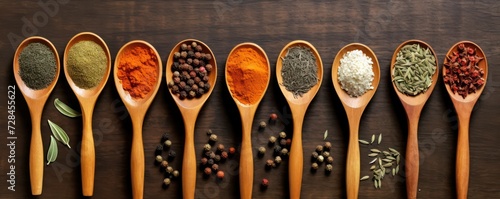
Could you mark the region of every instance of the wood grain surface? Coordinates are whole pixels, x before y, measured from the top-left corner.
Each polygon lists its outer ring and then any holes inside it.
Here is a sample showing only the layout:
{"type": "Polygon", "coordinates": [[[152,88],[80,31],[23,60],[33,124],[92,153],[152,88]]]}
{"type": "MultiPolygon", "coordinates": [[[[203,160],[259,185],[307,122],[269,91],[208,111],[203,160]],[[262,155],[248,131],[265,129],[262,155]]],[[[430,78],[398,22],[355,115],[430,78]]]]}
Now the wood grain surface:
{"type": "MultiPolygon", "coordinates": [[[[289,41],[301,39],[312,43],[320,53],[324,66],[324,80],[317,95],[310,105],[304,119],[303,134],[304,168],[301,198],[346,198],[345,171],[348,137],[348,124],[344,110],[334,90],[330,73],[334,57],[341,48],[349,43],[360,42],[370,47],[379,59],[381,76],[379,88],[361,118],[359,133],[360,139],[369,139],[371,135],[383,133],[383,142],[376,148],[385,149],[390,146],[404,153],[407,139],[407,124],[404,110],[390,82],[390,59],[396,47],[405,40],[420,39],[430,44],[437,54],[440,68],[449,48],[458,41],[467,40],[475,42],[484,50],[489,62],[489,75],[486,87],[473,112],[470,123],[470,170],[468,198],[500,198],[500,157],[498,153],[500,120],[500,68],[496,66],[500,59],[500,3],[494,0],[450,1],[364,0],[342,1],[303,1],[295,0],[273,1],[238,0],[178,1],[118,1],[35,0],[31,1],[0,1],[0,93],[7,94],[9,85],[15,85],[12,64],[15,49],[22,39],[32,35],[40,35],[50,40],[61,55],[70,38],[79,32],[88,31],[98,34],[108,44],[113,62],[120,47],[130,40],[139,39],[150,42],[159,52],[164,64],[172,47],[182,39],[195,38],[204,42],[212,49],[218,61],[218,70],[223,71],[227,55],[234,46],[243,42],[255,42],[265,50],[271,63],[272,77],[276,77],[275,64],[280,51],[289,41]],[[327,140],[333,142],[334,170],[330,175],[325,175],[323,163],[317,173],[310,173],[310,154],[318,144],[323,143],[324,130],[330,131],[327,140]]],[[[418,189],[418,198],[456,198],[455,179],[455,163],[457,139],[457,117],[441,78],[423,110],[419,124],[420,167],[418,189]]],[[[131,120],[114,86],[114,80],[110,78],[96,104],[93,119],[96,158],[94,198],[132,198],[130,170],[130,155],[132,140],[131,120]]],[[[50,119],[65,129],[70,138],[71,150],[59,144],[59,156],[55,162],[44,168],[43,194],[38,198],[83,198],[81,188],[80,153],[82,125],[81,118],[69,118],[60,114],[52,104],[56,97],[75,108],[79,105],[64,76],[60,76],[57,84],[44,109],[41,128],[45,154],[49,145],[51,131],[46,121],[50,119]]],[[[289,108],[279,89],[276,79],[272,78],[268,90],[256,112],[253,128],[254,167],[253,198],[289,198],[287,159],[278,167],[267,171],[264,167],[266,159],[271,158],[270,148],[264,158],[258,158],[256,151],[259,146],[265,146],[270,135],[277,135],[281,130],[291,134],[293,126],[289,108]],[[259,121],[268,121],[269,113],[279,114],[279,121],[262,131],[257,131],[259,121]],[[260,189],[260,180],[265,177],[271,182],[266,191],[260,189]]],[[[144,198],[182,198],[181,180],[174,180],[168,189],[162,189],[163,174],[154,163],[154,151],[163,133],[168,132],[173,143],[172,148],[178,155],[170,164],[176,169],[181,169],[184,138],[184,128],[180,112],[167,90],[164,80],[144,120],[145,177],[144,198]]],[[[10,153],[7,126],[8,97],[4,95],[0,101],[0,155],[0,198],[31,198],[29,175],[29,146],[31,134],[31,123],[27,105],[16,85],[15,102],[15,164],[8,163],[10,153]],[[8,190],[7,174],[11,165],[15,165],[15,192],[8,190]]],[[[218,73],[217,83],[212,94],[199,114],[195,130],[195,147],[198,162],[208,137],[205,133],[209,128],[220,137],[218,143],[239,148],[241,141],[241,123],[237,109],[224,82],[224,73],[218,73]]],[[[240,156],[235,155],[219,167],[227,173],[223,181],[217,181],[214,176],[206,180],[198,169],[195,198],[239,198],[238,166],[240,156]]],[[[405,172],[401,170],[398,176],[384,178],[382,189],[376,190],[370,180],[360,182],[359,198],[406,198],[405,172]]],[[[361,145],[361,176],[369,174],[369,147],[361,145]]]]}

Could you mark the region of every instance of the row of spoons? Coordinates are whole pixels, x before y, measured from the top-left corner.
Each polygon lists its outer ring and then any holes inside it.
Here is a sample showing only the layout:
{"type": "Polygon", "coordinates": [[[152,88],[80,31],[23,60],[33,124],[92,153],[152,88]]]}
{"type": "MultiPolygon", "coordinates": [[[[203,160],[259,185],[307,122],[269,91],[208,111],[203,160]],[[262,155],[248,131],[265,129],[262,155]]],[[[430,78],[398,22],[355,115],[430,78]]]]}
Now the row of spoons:
{"type": "MultiPolygon", "coordinates": [[[[159,54],[152,45],[144,41],[134,40],[124,45],[117,54],[113,73],[116,89],[130,114],[133,126],[133,136],[131,158],[132,191],[134,198],[142,198],[144,186],[144,151],[142,137],[142,126],[145,115],[159,88],[163,68],[159,54]],[[121,58],[122,52],[137,45],[153,50],[157,57],[158,76],[154,89],[143,99],[134,99],[124,90],[117,76],[117,64],[121,58]]],[[[380,81],[380,67],[375,53],[367,46],[357,43],[346,45],[337,53],[332,66],[333,85],[345,109],[349,122],[350,131],[346,173],[347,198],[357,198],[359,186],[360,164],[358,133],[362,113],[375,93],[380,81]],[[340,58],[347,52],[356,49],[360,50],[373,60],[373,71],[375,76],[372,84],[374,88],[361,96],[352,98],[341,88],[337,79],[340,58]]],[[[20,44],[14,56],[14,73],[16,81],[29,107],[32,123],[32,134],[30,152],[30,180],[33,195],[40,195],[42,191],[43,177],[43,148],[40,129],[41,114],[45,103],[57,81],[60,69],[59,57],[55,48],[47,39],[40,37],[29,37],[20,44]],[[23,48],[34,42],[42,43],[51,48],[57,60],[57,74],[53,81],[46,89],[34,90],[26,86],[19,76],[19,68],[18,57],[23,48]]],[[[303,168],[302,133],[302,125],[307,108],[320,88],[323,75],[323,65],[320,55],[312,44],[300,39],[287,44],[279,54],[276,64],[276,77],[279,84],[283,81],[281,73],[282,61],[289,48],[299,46],[309,48],[316,58],[318,82],[315,86],[301,97],[296,97],[281,84],[280,88],[291,109],[293,120],[293,139],[290,154],[289,176],[290,198],[300,198],[303,168]]],[[[77,87],[65,70],[66,79],[79,101],[82,110],[83,126],[81,158],[83,196],[92,196],[94,179],[95,155],[92,133],[92,115],[96,100],[104,87],[111,72],[111,57],[106,43],[95,33],[84,32],[76,35],[69,41],[64,52],[63,62],[66,67],[67,52],[74,44],[84,40],[90,40],[100,45],[105,51],[108,59],[106,75],[96,87],[87,90],[77,87]]],[[[181,100],[171,92],[173,98],[181,112],[185,127],[185,139],[182,172],[182,188],[184,198],[194,198],[196,179],[196,162],[194,144],[194,132],[196,119],[203,105],[210,95],[216,82],[217,68],[215,66],[209,77],[209,82],[213,87],[202,97],[189,100],[181,100]]],[[[408,198],[416,198],[418,182],[418,145],[417,132],[420,113],[431,93],[439,76],[437,72],[432,77],[433,84],[427,91],[414,97],[405,95],[395,90],[407,113],[408,121],[408,136],[406,157],[407,188],[408,198]]],[[[485,86],[464,99],[460,96],[451,92],[450,87],[446,86],[457,112],[460,124],[457,154],[457,190],[459,198],[465,198],[467,194],[469,164],[468,125],[472,109],[485,86]]],[[[240,163],[240,198],[251,198],[253,182],[253,158],[251,142],[251,126],[255,112],[267,89],[260,94],[259,100],[252,104],[243,104],[233,97],[240,113],[242,124],[242,143],[240,163]]],[[[188,39],[178,43],[172,50],[166,62],[166,83],[172,80],[173,53],[178,52],[182,44],[196,42],[204,47],[205,51],[213,56],[210,64],[217,66],[215,57],[209,47],[203,42],[193,39],[188,39]]],[[[485,58],[479,65],[485,72],[485,81],[487,77],[487,65],[486,58],[480,47],[471,42],[459,42],[451,48],[448,54],[460,43],[476,48],[479,55],[485,58]]],[[[253,47],[267,60],[267,69],[270,71],[270,65],[265,51],[255,43],[242,43],[233,48],[228,57],[230,57],[234,50],[243,47],[253,47]]],[[[403,43],[397,48],[391,62],[391,72],[398,52],[404,45],[416,43],[431,50],[436,55],[430,46],[423,41],[411,40],[403,43]]],[[[270,80],[270,72],[266,82],[267,86],[270,80]]]]}

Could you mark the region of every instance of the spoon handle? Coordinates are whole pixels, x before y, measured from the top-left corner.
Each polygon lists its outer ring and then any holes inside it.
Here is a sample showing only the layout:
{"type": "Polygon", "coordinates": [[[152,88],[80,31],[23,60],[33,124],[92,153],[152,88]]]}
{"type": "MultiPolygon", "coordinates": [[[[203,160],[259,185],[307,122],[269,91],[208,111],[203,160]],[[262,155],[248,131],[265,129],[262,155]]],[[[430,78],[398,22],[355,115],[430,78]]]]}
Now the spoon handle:
{"type": "Polygon", "coordinates": [[[302,134],[302,129],[305,111],[301,113],[295,112],[292,113],[293,119],[293,137],[291,145],[290,153],[289,172],[290,199],[296,199],[300,198],[302,180],[303,168],[303,157],[302,134]]]}
{"type": "Polygon", "coordinates": [[[252,199],[253,180],[254,170],[253,157],[251,139],[251,128],[252,120],[242,120],[242,126],[243,130],[242,137],[242,142],[240,158],[239,174],[240,176],[239,180],[240,182],[240,197],[243,199],[252,199]]]}
{"type": "Polygon", "coordinates": [[[92,128],[92,114],[88,115],[82,115],[83,119],[83,131],[81,147],[81,166],[82,184],[83,196],[92,196],[93,194],[94,185],[95,163],[95,152],[93,135],[92,128]]]}
{"type": "Polygon", "coordinates": [[[418,138],[417,134],[418,130],[418,117],[413,117],[408,120],[408,133],[406,153],[405,164],[406,179],[407,199],[416,199],[417,197],[418,182],[419,170],[419,155],[418,138]]]}
{"type": "Polygon", "coordinates": [[[184,199],[194,199],[195,195],[196,179],[196,162],[194,142],[194,127],[195,123],[186,117],[184,120],[186,130],[185,136],[184,155],[183,159],[182,172],[182,190],[184,199]]]}
{"type": "Polygon", "coordinates": [[[132,187],[133,199],[143,199],[144,183],[144,174],[145,170],[144,155],[144,151],[142,133],[142,120],[140,121],[133,121],[133,136],[131,154],[131,173],[132,187]]]}
{"type": "Polygon", "coordinates": [[[458,136],[457,145],[456,168],[456,179],[457,199],[467,199],[469,176],[470,163],[469,140],[469,118],[464,118],[462,119],[460,115],[458,116],[459,120],[458,136]]]}
{"type": "Polygon", "coordinates": [[[353,116],[353,118],[349,118],[349,122],[350,134],[347,157],[346,177],[347,199],[357,199],[358,197],[359,186],[360,174],[360,156],[359,143],[358,138],[359,140],[359,134],[358,136],[360,118],[355,119],[353,116]]]}
{"type": "Polygon", "coordinates": [[[31,112],[32,127],[32,131],[30,149],[30,157],[29,162],[30,178],[32,194],[35,195],[41,195],[42,191],[43,184],[44,164],[44,160],[43,146],[40,127],[41,111],[37,113],[31,112]]]}

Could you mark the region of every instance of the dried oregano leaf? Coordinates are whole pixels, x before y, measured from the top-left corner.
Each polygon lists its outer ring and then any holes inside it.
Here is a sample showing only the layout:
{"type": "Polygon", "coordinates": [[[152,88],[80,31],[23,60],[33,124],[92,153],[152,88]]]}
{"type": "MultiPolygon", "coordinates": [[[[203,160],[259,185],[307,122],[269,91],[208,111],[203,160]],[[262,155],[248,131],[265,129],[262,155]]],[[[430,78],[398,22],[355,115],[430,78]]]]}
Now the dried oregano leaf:
{"type": "Polygon", "coordinates": [[[69,144],[69,138],[65,131],[59,126],[51,121],[49,120],[47,120],[53,135],[57,141],[59,141],[68,146],[68,148],[71,148],[69,144]]]}
{"type": "Polygon", "coordinates": [[[50,163],[55,161],[57,157],[58,153],[57,143],[54,137],[51,134],[51,140],[47,154],[47,165],[51,164],[50,163]]]}
{"type": "Polygon", "coordinates": [[[73,109],[61,101],[57,98],[56,98],[54,102],[54,105],[59,112],[64,115],[70,117],[76,117],[81,116],[81,113],[73,109]]]}

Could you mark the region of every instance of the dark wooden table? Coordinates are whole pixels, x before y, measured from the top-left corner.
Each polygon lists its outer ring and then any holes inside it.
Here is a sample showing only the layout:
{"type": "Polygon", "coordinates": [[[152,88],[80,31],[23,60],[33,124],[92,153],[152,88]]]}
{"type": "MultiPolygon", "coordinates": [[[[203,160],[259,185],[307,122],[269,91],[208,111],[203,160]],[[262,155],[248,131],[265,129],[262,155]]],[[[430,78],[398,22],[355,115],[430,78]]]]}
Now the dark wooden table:
{"type": "MultiPolygon", "coordinates": [[[[0,39],[1,93],[6,94],[9,85],[15,85],[12,67],[13,54],[19,42],[28,36],[40,35],[52,41],[62,58],[63,51],[70,38],[79,32],[90,31],[99,34],[108,44],[113,60],[120,47],[128,41],[137,39],[146,40],[157,48],[165,64],[169,52],[176,43],[187,38],[197,38],[211,47],[218,61],[218,70],[223,71],[228,52],[237,44],[248,41],[257,43],[265,50],[270,59],[273,77],[268,90],[256,114],[252,142],[255,149],[267,143],[268,137],[283,130],[291,134],[292,124],[289,108],[278,87],[275,77],[275,64],[279,52],[290,41],[300,39],[309,41],[318,49],[324,64],[324,79],[319,92],[309,108],[304,123],[304,169],[302,187],[302,198],[346,198],[345,171],[348,137],[348,125],[344,110],[333,88],[331,76],[331,65],[338,50],[349,43],[358,42],[368,45],[377,54],[381,69],[381,80],[378,90],[363,115],[359,134],[361,139],[369,139],[371,135],[383,133],[384,139],[379,148],[393,147],[401,152],[405,151],[407,130],[406,116],[390,82],[389,65],[394,49],[407,39],[420,39],[430,44],[437,54],[440,66],[448,49],[459,40],[471,40],[480,45],[487,55],[489,66],[488,82],[472,116],[470,127],[470,167],[469,198],[500,198],[500,157],[498,153],[500,123],[498,114],[500,110],[500,69],[496,66],[500,59],[500,3],[494,0],[454,1],[394,1],[390,0],[368,1],[324,1],[308,2],[295,0],[279,1],[218,0],[212,1],[73,1],[40,0],[36,1],[0,1],[0,39]],[[333,142],[334,169],[331,175],[324,175],[324,164],[316,174],[309,173],[310,163],[308,157],[317,145],[323,143],[324,130],[330,131],[327,140],[333,142]],[[280,114],[279,121],[259,133],[257,129],[259,121],[266,121],[272,112],[280,114]]],[[[96,104],[93,120],[96,156],[96,165],[94,198],[131,198],[130,157],[132,135],[130,118],[118,95],[111,77],[96,104]]],[[[457,121],[455,112],[441,78],[422,113],[419,128],[420,163],[419,198],[455,198],[455,161],[457,134],[457,121]]],[[[59,155],[55,163],[45,167],[43,193],[40,198],[82,198],[79,156],[82,122],[80,118],[72,119],[61,115],[52,104],[56,97],[74,107],[78,107],[78,103],[62,74],[43,112],[41,127],[45,153],[48,147],[51,133],[46,120],[50,119],[64,128],[71,139],[72,150],[59,145],[59,155]]],[[[181,181],[176,179],[168,189],[162,189],[163,174],[154,163],[154,151],[162,134],[168,131],[178,156],[170,165],[181,170],[184,138],[184,128],[179,110],[167,91],[166,82],[163,83],[145,119],[143,129],[146,165],[144,198],[181,198],[181,181]]],[[[1,121],[0,158],[0,198],[27,198],[31,196],[28,164],[31,124],[26,102],[16,87],[15,100],[15,164],[8,163],[7,103],[8,97],[3,97],[0,103],[1,121]],[[10,165],[15,165],[15,192],[8,190],[7,175],[10,165]]],[[[202,146],[209,140],[205,133],[209,128],[219,136],[219,143],[238,147],[241,140],[241,124],[236,107],[229,95],[224,78],[224,72],[220,72],[213,93],[197,119],[195,143],[197,156],[201,156],[202,146]]],[[[254,158],[254,198],[288,198],[287,161],[269,172],[264,169],[265,160],[272,155],[268,152],[265,158],[254,158]],[[263,192],[259,188],[260,180],[265,177],[270,180],[270,188],[263,192]]],[[[197,172],[196,198],[239,198],[238,167],[238,155],[220,166],[226,173],[226,178],[219,183],[214,177],[203,179],[201,171],[197,172]]],[[[360,182],[359,198],[406,198],[404,170],[398,176],[385,178],[381,190],[375,190],[371,180],[360,182]]],[[[369,147],[361,146],[361,175],[369,175],[369,147]]]]}

